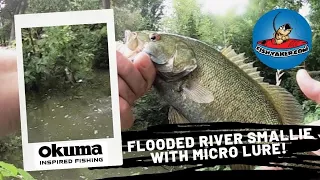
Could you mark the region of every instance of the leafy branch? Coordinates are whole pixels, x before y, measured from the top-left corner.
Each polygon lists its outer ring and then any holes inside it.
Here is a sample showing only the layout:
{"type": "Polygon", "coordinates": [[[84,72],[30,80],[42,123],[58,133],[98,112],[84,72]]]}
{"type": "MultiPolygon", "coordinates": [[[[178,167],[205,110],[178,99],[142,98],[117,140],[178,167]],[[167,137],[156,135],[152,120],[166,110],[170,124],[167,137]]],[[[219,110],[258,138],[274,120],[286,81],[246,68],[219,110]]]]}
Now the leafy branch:
{"type": "Polygon", "coordinates": [[[8,177],[12,177],[17,178],[23,180],[35,180],[30,174],[22,169],[18,168],[11,164],[10,164],[0,161],[0,180],[4,180],[4,178],[8,177]]]}

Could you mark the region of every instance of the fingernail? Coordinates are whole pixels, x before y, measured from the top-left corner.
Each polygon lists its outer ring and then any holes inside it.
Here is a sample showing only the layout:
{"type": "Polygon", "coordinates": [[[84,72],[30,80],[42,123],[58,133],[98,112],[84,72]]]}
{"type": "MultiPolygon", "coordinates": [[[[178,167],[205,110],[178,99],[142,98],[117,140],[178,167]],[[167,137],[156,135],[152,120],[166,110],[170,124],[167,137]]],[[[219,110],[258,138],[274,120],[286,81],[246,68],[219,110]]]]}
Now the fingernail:
{"type": "Polygon", "coordinates": [[[298,82],[298,83],[303,82],[304,79],[305,81],[305,78],[309,78],[309,75],[307,71],[303,69],[302,69],[298,70],[298,71],[296,75],[296,78],[298,82]]]}

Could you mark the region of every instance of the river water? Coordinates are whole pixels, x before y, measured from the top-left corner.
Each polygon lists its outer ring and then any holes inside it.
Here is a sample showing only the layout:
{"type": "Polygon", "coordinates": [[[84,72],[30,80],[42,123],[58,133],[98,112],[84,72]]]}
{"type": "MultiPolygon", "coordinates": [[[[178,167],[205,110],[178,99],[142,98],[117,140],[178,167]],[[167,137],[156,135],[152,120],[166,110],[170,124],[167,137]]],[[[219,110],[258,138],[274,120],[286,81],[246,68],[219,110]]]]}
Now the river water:
{"type": "Polygon", "coordinates": [[[90,91],[82,91],[76,95],[66,91],[64,94],[49,93],[39,100],[28,101],[27,113],[28,125],[28,135],[29,143],[39,142],[75,140],[94,139],[113,137],[112,119],[111,96],[105,96],[99,92],[91,89],[90,91]]]}

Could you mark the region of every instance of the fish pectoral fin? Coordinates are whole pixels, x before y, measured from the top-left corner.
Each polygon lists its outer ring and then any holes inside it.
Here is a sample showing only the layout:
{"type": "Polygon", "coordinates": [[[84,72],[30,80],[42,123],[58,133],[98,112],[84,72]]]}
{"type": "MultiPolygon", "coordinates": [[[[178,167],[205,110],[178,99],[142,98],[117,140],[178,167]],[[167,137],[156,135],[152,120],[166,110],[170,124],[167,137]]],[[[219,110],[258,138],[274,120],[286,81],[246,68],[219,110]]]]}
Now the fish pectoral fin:
{"type": "Polygon", "coordinates": [[[169,107],[168,118],[169,124],[181,124],[190,123],[190,121],[189,121],[181,114],[174,108],[171,106],[169,107]]]}
{"type": "Polygon", "coordinates": [[[207,88],[194,81],[189,81],[185,83],[182,88],[184,94],[190,99],[198,103],[211,103],[214,99],[213,93],[207,88]]]}

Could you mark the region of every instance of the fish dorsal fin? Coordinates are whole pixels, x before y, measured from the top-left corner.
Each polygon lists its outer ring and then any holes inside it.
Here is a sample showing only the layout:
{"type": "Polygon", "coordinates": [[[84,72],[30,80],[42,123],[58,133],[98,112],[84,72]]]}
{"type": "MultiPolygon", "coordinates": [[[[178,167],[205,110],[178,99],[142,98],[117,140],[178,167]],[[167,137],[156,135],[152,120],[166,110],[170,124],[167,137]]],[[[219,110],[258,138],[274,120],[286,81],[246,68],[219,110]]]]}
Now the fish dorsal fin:
{"type": "Polygon", "coordinates": [[[243,53],[237,54],[231,46],[225,48],[220,51],[226,58],[236,65],[246,73],[253,79],[257,81],[258,82],[263,82],[263,77],[260,76],[260,71],[258,71],[256,67],[252,66],[254,62],[246,63],[245,62],[248,58],[245,57],[245,53],[243,53]]]}
{"type": "Polygon", "coordinates": [[[304,119],[303,113],[304,115],[303,110],[301,106],[294,96],[285,89],[280,86],[272,85],[268,83],[260,83],[260,84],[267,93],[268,96],[273,103],[276,109],[281,117],[282,123],[285,125],[299,125],[303,124],[303,117],[304,119]]]}
{"type": "Polygon", "coordinates": [[[256,70],[259,68],[255,67],[254,68],[243,70],[248,74],[255,72],[259,72],[256,70]]]}
{"type": "Polygon", "coordinates": [[[247,59],[243,53],[239,54],[235,53],[234,49],[232,49],[232,45],[220,51],[226,58],[236,65],[252,78],[260,84],[262,88],[273,103],[276,109],[281,117],[282,124],[287,125],[299,125],[303,123],[303,111],[301,106],[292,94],[282,87],[263,82],[263,77],[260,76],[260,71],[257,70],[257,67],[253,67],[253,62],[249,63],[243,62],[247,59]]]}
{"type": "Polygon", "coordinates": [[[232,48],[232,46],[228,46],[230,47],[226,47],[221,50],[221,53],[224,54],[226,52],[231,50],[232,48]]]}

